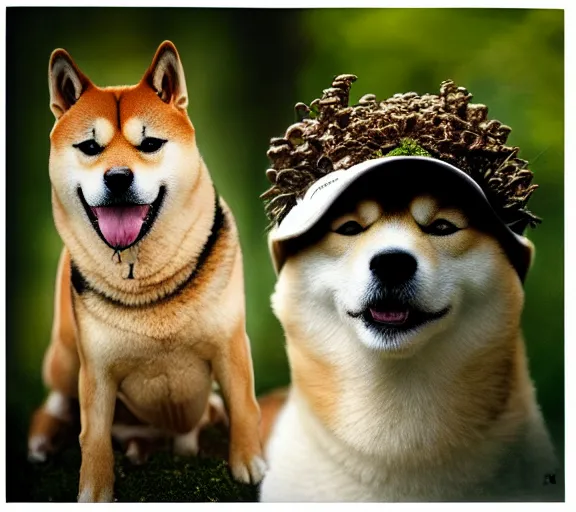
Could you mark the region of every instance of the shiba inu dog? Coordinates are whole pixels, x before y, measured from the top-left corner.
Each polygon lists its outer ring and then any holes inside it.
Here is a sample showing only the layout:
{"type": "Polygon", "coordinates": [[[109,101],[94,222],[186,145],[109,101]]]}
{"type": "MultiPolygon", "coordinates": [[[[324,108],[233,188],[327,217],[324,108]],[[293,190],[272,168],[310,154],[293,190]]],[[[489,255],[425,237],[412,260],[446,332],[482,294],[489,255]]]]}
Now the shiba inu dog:
{"type": "Polygon", "coordinates": [[[220,385],[228,411],[231,431],[230,465],[233,476],[241,482],[260,482],[264,469],[258,432],[259,410],[254,394],[250,347],[246,332],[241,249],[233,216],[224,201],[218,196],[196,145],[195,131],[187,114],[188,96],[181,60],[173,43],[162,42],[142,80],[135,86],[98,88],[81,72],[65,50],[54,50],[49,62],[50,107],[57,120],[51,133],[50,171],[54,221],[65,246],[59,263],[52,342],[45,356],[43,376],[51,392],[32,420],[29,441],[30,458],[43,460],[54,447],[53,441],[70,416],[70,399],[79,395],[82,460],[78,501],[108,501],[113,499],[113,468],[112,433],[127,442],[129,455],[140,458],[138,440],[167,434],[175,436],[174,445],[178,453],[195,454],[198,431],[222,406],[211,392],[213,376],[220,385]],[[117,400],[140,423],[112,424],[117,400]]]}
{"type": "Polygon", "coordinates": [[[532,259],[533,246],[525,237],[514,234],[497,219],[478,185],[467,174],[444,162],[428,157],[391,157],[372,160],[347,169],[328,173],[312,185],[304,197],[270,233],[271,255],[279,278],[272,298],[273,310],[285,329],[292,380],[291,389],[261,398],[266,457],[269,467],[261,487],[261,501],[462,501],[557,500],[556,461],[529,375],[520,323],[524,297],[522,282],[532,259]]]}

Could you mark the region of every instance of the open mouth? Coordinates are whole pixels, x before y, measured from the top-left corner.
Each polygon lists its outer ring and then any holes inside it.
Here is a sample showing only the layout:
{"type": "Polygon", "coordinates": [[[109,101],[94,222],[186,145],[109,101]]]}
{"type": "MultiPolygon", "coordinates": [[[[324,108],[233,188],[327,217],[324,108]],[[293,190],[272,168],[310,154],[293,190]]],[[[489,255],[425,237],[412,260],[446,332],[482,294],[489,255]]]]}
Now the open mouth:
{"type": "Polygon", "coordinates": [[[161,186],[157,198],[150,204],[127,203],[98,206],[90,206],[86,201],[80,188],[78,188],[78,194],[90,221],[96,231],[105,243],[114,250],[124,250],[136,244],[148,233],[157,217],[165,194],[165,187],[161,186]]]}
{"type": "Polygon", "coordinates": [[[439,319],[445,316],[449,311],[449,307],[443,309],[437,312],[428,312],[414,307],[400,301],[382,300],[371,303],[364,311],[356,313],[347,313],[351,316],[356,318],[361,317],[366,325],[383,333],[388,334],[410,331],[423,325],[439,319]]]}

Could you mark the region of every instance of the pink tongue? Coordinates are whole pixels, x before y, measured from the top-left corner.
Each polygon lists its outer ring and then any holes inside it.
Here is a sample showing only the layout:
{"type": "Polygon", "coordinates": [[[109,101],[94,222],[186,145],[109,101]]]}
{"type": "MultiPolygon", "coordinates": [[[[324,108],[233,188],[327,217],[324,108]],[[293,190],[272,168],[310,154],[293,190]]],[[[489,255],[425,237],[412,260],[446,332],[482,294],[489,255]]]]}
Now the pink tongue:
{"type": "Polygon", "coordinates": [[[379,322],[386,323],[402,324],[407,320],[408,316],[408,311],[377,311],[373,309],[370,309],[370,312],[374,320],[379,322]]]}
{"type": "Polygon", "coordinates": [[[100,231],[108,243],[115,248],[121,248],[129,246],[136,240],[141,229],[144,221],[150,209],[150,205],[136,205],[134,206],[110,207],[92,207],[92,211],[97,218],[100,231]]]}

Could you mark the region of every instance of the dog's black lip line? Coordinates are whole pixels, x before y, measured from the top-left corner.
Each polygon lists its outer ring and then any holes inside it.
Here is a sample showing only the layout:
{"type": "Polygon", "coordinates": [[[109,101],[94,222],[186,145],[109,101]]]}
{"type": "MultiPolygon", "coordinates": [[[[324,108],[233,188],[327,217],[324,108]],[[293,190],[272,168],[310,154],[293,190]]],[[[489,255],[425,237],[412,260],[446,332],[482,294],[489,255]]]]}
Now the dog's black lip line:
{"type": "MultiPolygon", "coordinates": [[[[89,220],[96,232],[106,245],[115,251],[123,251],[133,246],[143,239],[150,230],[156,219],[161,208],[165,194],[165,186],[162,185],[156,198],[150,205],[150,209],[143,223],[137,238],[129,246],[111,246],[102,234],[100,230],[97,217],[94,214],[91,209],[92,208],[85,200],[81,187],[77,188],[78,195],[85,210],[89,220]]],[[[116,204],[112,206],[137,206],[139,203],[125,203],[123,204],[116,204]]]]}
{"type": "Polygon", "coordinates": [[[361,318],[369,327],[386,332],[393,332],[408,331],[444,317],[451,310],[450,306],[436,312],[428,312],[416,309],[407,304],[397,303],[391,304],[370,304],[364,309],[358,312],[347,312],[347,314],[353,318],[361,318]],[[399,324],[378,322],[373,319],[369,309],[383,308],[382,307],[397,311],[405,310],[409,312],[407,321],[399,324]]]}

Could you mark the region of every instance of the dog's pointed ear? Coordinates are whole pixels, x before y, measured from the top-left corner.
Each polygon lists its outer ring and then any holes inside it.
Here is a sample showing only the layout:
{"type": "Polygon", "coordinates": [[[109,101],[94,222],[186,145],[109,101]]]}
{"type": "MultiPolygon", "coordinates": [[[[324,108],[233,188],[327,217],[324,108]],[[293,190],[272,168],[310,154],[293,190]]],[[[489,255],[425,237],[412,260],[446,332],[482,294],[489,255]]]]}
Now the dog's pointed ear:
{"type": "Polygon", "coordinates": [[[171,41],[164,41],[158,48],[152,62],[150,67],[145,74],[144,79],[157,93],[161,100],[167,103],[172,103],[178,108],[182,110],[186,110],[188,103],[188,97],[183,67],[180,60],[176,47],[171,41]]]}
{"type": "Polygon", "coordinates": [[[89,79],[81,72],[74,62],[69,54],[63,49],[55,49],[50,58],[48,71],[49,77],[50,107],[57,120],[72,106],[77,102],[81,95],[86,89],[90,83],[89,79]]]}

